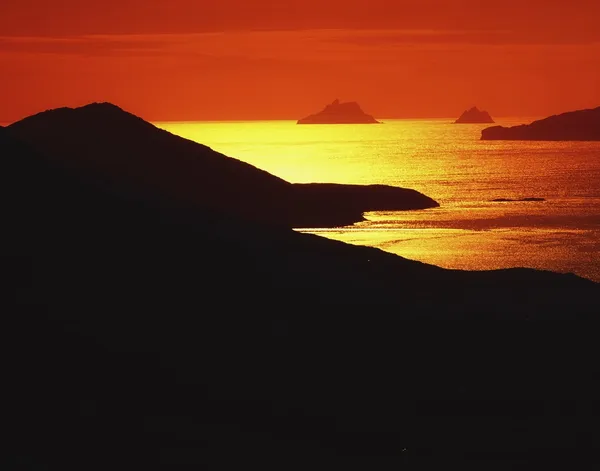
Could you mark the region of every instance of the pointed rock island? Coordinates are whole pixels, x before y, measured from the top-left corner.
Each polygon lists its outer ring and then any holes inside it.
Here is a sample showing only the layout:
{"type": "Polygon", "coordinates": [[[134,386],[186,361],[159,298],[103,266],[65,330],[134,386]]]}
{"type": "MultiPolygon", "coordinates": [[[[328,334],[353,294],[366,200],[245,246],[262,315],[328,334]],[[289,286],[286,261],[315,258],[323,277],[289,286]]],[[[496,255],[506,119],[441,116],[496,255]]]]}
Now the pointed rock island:
{"type": "Polygon", "coordinates": [[[482,129],[481,140],[529,140],[552,141],[600,141],[600,107],[597,108],[573,111],[551,116],[540,120],[533,121],[532,123],[509,127],[495,126],[482,129]]]}
{"type": "Polygon", "coordinates": [[[326,106],[323,110],[318,113],[310,115],[297,121],[297,124],[379,124],[380,122],[376,120],[373,116],[366,114],[361,108],[357,102],[346,102],[342,103],[337,99],[330,104],[326,106]]]}
{"type": "Polygon", "coordinates": [[[494,123],[494,121],[491,117],[487,111],[480,110],[475,106],[463,112],[459,118],[454,123],[461,124],[465,124],[494,123]]]}

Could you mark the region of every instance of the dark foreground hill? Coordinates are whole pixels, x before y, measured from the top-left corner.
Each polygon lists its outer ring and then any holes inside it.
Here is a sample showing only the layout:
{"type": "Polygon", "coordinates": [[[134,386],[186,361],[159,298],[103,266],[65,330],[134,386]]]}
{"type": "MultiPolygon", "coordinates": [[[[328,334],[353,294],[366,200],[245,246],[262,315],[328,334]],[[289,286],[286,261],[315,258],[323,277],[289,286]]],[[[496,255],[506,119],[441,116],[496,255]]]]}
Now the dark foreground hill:
{"type": "Polygon", "coordinates": [[[585,352],[563,332],[543,343],[535,333],[517,338],[516,325],[487,328],[481,323],[415,329],[406,319],[583,318],[596,315],[599,306],[598,285],[574,276],[524,270],[456,272],[414,262],[370,248],[356,247],[234,217],[228,212],[198,208],[195,203],[117,191],[88,172],[62,166],[7,131],[0,128],[0,206],[3,224],[0,236],[1,309],[3,321],[2,423],[5,433],[4,470],[157,470],[236,469],[258,462],[263,469],[438,469],[442,466],[481,469],[530,469],[594,458],[597,375],[595,356],[585,352]]]}
{"type": "Polygon", "coordinates": [[[600,140],[600,106],[598,108],[568,112],[552,116],[527,124],[509,127],[495,126],[484,129],[481,136],[481,140],[529,140],[552,141],[595,141],[600,140]]]}
{"type": "Polygon", "coordinates": [[[326,227],[348,225],[363,219],[363,212],[380,209],[421,209],[439,206],[434,200],[414,190],[382,186],[365,187],[341,185],[328,185],[320,190],[317,183],[308,188],[302,185],[294,185],[257,168],[233,158],[227,157],[207,147],[169,133],[109,103],[97,103],[74,109],[63,108],[46,111],[12,124],[7,129],[10,134],[26,141],[56,164],[87,174],[92,179],[119,192],[131,192],[133,188],[137,194],[150,194],[165,199],[193,204],[202,209],[224,211],[245,219],[290,227],[326,227]],[[314,199],[318,192],[323,192],[325,197],[314,199]]]}

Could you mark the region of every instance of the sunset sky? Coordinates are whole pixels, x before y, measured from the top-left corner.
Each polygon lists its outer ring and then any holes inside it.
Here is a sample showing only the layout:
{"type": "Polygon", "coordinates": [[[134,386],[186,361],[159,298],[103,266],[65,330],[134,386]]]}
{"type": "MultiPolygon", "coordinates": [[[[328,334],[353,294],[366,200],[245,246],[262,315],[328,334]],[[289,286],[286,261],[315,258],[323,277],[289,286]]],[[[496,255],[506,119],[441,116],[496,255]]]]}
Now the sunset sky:
{"type": "Polygon", "coordinates": [[[107,0],[98,3],[79,0],[0,0],[0,122],[8,123],[47,108],[82,105],[94,101],[110,101],[149,120],[296,119],[319,110],[331,100],[358,101],[366,112],[380,118],[409,117],[453,117],[474,104],[496,116],[544,116],[568,110],[600,106],[600,0],[509,0],[484,2],[473,0],[107,0]]]}

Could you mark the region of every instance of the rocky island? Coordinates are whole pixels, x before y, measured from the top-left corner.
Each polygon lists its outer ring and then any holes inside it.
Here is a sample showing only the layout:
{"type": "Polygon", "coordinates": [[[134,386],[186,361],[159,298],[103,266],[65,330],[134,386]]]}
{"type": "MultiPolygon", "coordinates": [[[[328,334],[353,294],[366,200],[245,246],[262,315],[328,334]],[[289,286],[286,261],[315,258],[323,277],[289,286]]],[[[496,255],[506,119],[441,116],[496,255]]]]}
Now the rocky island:
{"type": "Polygon", "coordinates": [[[457,124],[466,124],[491,123],[495,123],[487,111],[480,110],[475,106],[463,112],[459,118],[454,122],[457,124]]]}
{"type": "Polygon", "coordinates": [[[320,112],[298,120],[297,124],[380,124],[373,116],[366,114],[361,108],[357,102],[348,102],[342,103],[337,99],[328,105],[320,112]]]}
{"type": "Polygon", "coordinates": [[[552,141],[595,141],[600,140],[600,107],[597,108],[573,111],[551,116],[540,120],[533,121],[532,123],[509,127],[497,126],[490,127],[482,130],[481,140],[529,140],[552,141]]]}

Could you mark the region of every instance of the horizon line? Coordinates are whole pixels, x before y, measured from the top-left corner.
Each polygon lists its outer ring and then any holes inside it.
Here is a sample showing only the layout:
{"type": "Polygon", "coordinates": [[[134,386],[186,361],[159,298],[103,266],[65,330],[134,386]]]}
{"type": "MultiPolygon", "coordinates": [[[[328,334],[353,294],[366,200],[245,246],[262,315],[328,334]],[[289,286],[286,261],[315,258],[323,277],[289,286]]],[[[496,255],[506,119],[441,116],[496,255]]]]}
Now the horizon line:
{"type": "MultiPolygon", "coordinates": [[[[239,118],[217,119],[212,118],[208,119],[151,119],[145,118],[139,115],[135,115],[152,124],[159,123],[198,123],[203,122],[207,123],[244,122],[257,122],[280,121],[297,121],[301,118],[287,118],[283,117],[275,118],[239,118]]],[[[428,116],[380,117],[373,115],[375,119],[384,121],[387,120],[424,120],[439,119],[456,120],[459,116],[442,116],[444,115],[428,116]]],[[[496,115],[492,117],[495,121],[499,119],[524,119],[531,120],[542,119],[550,115],[496,115]]],[[[5,127],[18,122],[32,115],[28,115],[13,121],[0,120],[0,126],[5,127]]],[[[493,125],[495,123],[474,123],[477,124],[489,124],[493,125]]]]}
{"type": "MultiPolygon", "coordinates": [[[[244,119],[238,118],[233,119],[188,119],[180,120],[166,119],[168,120],[159,119],[147,120],[152,123],[182,123],[205,122],[210,122],[214,123],[221,122],[255,122],[278,121],[298,121],[299,118],[248,118],[244,119]]],[[[441,119],[456,120],[457,116],[453,116],[401,117],[374,117],[379,120],[422,120],[441,119]]],[[[538,119],[546,117],[541,115],[509,115],[501,116],[500,115],[493,117],[494,120],[499,119],[519,119],[528,118],[538,119]]],[[[477,124],[495,124],[493,123],[474,123],[477,124]]]]}
{"type": "MultiPolygon", "coordinates": [[[[249,118],[243,119],[239,118],[225,119],[147,119],[140,116],[144,120],[152,124],[171,123],[230,123],[253,122],[291,121],[298,121],[299,118],[249,118]]],[[[405,120],[447,120],[454,121],[458,118],[455,116],[429,116],[427,117],[376,117],[377,120],[385,121],[388,120],[398,121],[405,120]]],[[[508,115],[492,117],[494,120],[501,119],[542,119],[546,116],[529,116],[508,115]]],[[[22,120],[29,116],[13,121],[0,121],[0,127],[7,127],[22,120]]],[[[473,123],[476,124],[488,124],[492,125],[495,123],[473,123]]]]}

